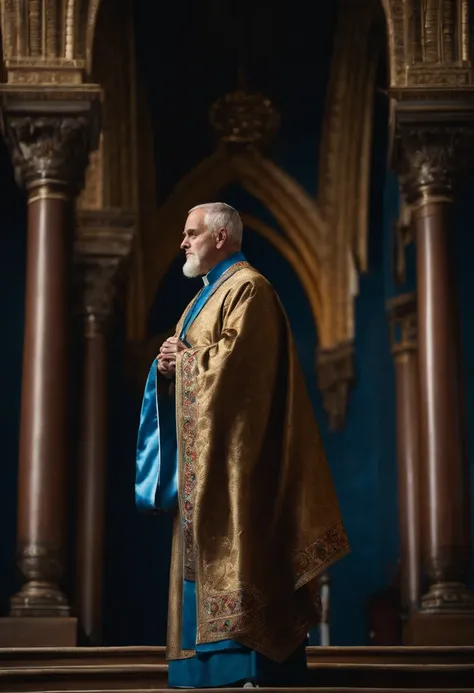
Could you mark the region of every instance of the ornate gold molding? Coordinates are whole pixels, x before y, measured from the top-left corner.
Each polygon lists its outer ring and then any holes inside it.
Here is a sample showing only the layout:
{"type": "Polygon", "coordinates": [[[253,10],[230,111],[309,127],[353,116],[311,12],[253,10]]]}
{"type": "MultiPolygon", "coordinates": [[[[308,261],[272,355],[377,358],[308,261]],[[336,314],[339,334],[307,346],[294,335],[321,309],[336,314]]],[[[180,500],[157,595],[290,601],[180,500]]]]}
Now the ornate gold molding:
{"type": "Polygon", "coordinates": [[[390,61],[390,80],[392,88],[410,88],[414,90],[431,89],[455,89],[473,86],[471,59],[471,48],[469,34],[469,0],[381,0],[386,15],[390,61]]]}
{"type": "MultiPolygon", "coordinates": [[[[102,0],[100,13],[97,19],[92,59],[92,79],[103,88],[102,131],[98,149],[92,157],[86,175],[86,183],[82,194],[78,200],[78,233],[76,245],[76,257],[81,268],[82,286],[82,310],[88,317],[88,327],[99,329],[110,320],[114,308],[118,286],[128,278],[128,298],[133,295],[140,278],[136,276],[140,266],[132,250],[142,222],[139,207],[139,182],[141,175],[138,169],[136,67],[135,62],[134,35],[131,0],[102,0]]],[[[127,324],[135,319],[129,300],[127,300],[127,324]]]]}
{"type": "Polygon", "coordinates": [[[381,25],[383,17],[378,0],[368,0],[362,13],[360,5],[349,0],[341,1],[325,107],[319,168],[317,203],[323,217],[326,236],[322,241],[326,259],[321,292],[327,305],[326,312],[329,322],[325,327],[326,340],[319,345],[326,351],[351,342],[354,337],[354,300],[358,292],[358,272],[367,270],[368,217],[372,146],[373,111],[376,69],[382,45],[383,33],[381,25]]]}
{"type": "Polygon", "coordinates": [[[1,0],[0,9],[0,26],[3,38],[3,51],[8,83],[19,84],[79,85],[84,81],[91,69],[95,26],[100,0],[1,0]]]}
{"type": "Polygon", "coordinates": [[[98,150],[91,159],[83,192],[78,201],[78,207],[90,209],[111,208],[136,209],[137,203],[136,128],[136,74],[133,21],[130,0],[121,0],[117,7],[116,0],[102,0],[101,9],[96,24],[91,76],[94,82],[100,85],[103,91],[102,119],[102,132],[98,150]]]}

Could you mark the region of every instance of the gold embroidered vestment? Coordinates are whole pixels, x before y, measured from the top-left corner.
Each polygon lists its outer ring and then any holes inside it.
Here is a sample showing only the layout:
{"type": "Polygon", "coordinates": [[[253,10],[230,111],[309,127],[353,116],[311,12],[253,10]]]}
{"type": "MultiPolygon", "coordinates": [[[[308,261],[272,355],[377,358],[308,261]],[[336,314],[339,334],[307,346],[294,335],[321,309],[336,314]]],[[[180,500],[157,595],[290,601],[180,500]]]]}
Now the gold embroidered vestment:
{"type": "MultiPolygon", "coordinates": [[[[189,328],[186,338],[191,347],[178,354],[176,372],[176,401],[178,456],[179,512],[175,517],[171,566],[168,629],[168,658],[173,659],[194,656],[194,651],[181,650],[183,579],[196,581],[197,617],[197,643],[209,643],[231,638],[278,662],[287,658],[304,639],[309,628],[317,623],[319,614],[317,579],[321,572],[349,550],[331,477],[286,316],[272,286],[256,271],[246,264],[220,284],[189,328]]],[[[187,311],[176,328],[178,335],[187,311]]]]}

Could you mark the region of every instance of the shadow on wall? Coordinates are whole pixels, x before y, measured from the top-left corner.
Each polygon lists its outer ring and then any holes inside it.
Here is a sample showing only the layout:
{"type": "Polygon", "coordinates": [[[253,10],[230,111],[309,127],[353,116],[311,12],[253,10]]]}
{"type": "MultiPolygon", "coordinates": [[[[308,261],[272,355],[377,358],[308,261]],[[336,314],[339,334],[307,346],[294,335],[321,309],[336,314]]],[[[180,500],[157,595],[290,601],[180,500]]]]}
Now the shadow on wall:
{"type": "Polygon", "coordinates": [[[0,345],[0,381],[2,385],[2,395],[0,399],[0,434],[2,442],[2,482],[0,486],[0,524],[2,535],[2,550],[0,554],[0,614],[5,615],[9,609],[8,601],[18,586],[15,564],[18,446],[20,408],[26,262],[26,205],[24,195],[15,184],[9,155],[4,143],[0,137],[0,229],[2,249],[0,260],[0,302],[3,327],[0,345]]]}

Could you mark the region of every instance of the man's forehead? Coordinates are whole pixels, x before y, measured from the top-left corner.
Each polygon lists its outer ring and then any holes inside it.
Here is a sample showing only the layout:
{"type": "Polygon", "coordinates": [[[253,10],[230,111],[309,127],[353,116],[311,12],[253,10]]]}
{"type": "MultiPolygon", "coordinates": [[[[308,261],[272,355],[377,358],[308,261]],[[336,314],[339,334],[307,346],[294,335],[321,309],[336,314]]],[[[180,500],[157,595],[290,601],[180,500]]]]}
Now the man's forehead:
{"type": "Polygon", "coordinates": [[[203,226],[205,217],[205,209],[198,209],[191,212],[188,216],[186,220],[185,226],[185,230],[190,229],[199,229],[203,226]]]}

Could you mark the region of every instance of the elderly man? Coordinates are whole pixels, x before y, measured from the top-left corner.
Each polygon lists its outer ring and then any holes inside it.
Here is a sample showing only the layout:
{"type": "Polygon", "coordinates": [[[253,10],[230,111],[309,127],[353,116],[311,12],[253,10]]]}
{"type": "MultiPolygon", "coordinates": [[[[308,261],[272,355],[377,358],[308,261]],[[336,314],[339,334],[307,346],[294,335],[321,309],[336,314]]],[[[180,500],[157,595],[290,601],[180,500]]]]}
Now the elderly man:
{"type": "Polygon", "coordinates": [[[187,217],[181,247],[187,256],[183,271],[186,277],[202,277],[204,286],[182,315],[173,338],[166,340],[150,370],[144,393],[137,448],[136,503],[141,510],[169,510],[175,517],[171,560],[167,649],[170,687],[206,687],[298,684],[306,668],[305,646],[308,629],[319,620],[319,594],[317,580],[320,573],[349,550],[332,482],[284,310],[270,282],[249,265],[241,251],[243,224],[237,211],[222,202],[194,207],[187,217]]]}

